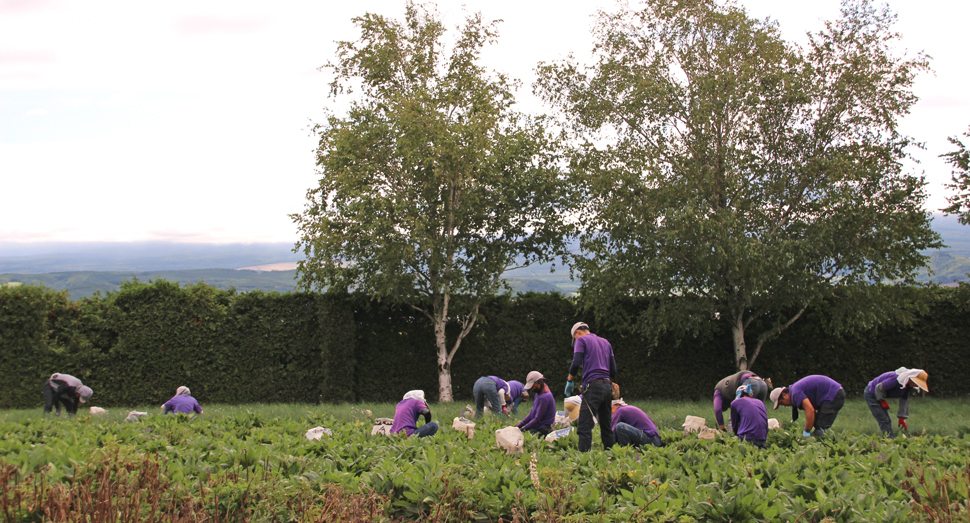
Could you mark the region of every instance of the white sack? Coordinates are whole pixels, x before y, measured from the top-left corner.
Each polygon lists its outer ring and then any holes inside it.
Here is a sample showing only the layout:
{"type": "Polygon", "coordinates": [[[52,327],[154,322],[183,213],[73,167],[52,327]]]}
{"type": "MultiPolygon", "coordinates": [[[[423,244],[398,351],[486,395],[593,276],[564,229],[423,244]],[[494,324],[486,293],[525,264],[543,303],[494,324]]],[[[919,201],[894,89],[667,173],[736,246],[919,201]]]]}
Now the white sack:
{"type": "Polygon", "coordinates": [[[500,448],[506,450],[506,455],[517,455],[523,453],[524,435],[518,427],[513,426],[500,429],[495,431],[496,445],[500,448]]]}

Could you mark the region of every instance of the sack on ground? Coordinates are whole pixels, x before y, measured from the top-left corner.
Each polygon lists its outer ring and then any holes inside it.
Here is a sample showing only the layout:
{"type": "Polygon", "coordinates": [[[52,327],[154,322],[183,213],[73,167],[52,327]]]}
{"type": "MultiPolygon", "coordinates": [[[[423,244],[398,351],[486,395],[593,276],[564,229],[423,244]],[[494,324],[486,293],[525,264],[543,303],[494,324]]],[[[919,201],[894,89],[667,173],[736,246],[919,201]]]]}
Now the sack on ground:
{"type": "Polygon", "coordinates": [[[719,433],[716,429],[707,427],[701,427],[698,433],[698,439],[714,440],[719,433]]]}
{"type": "Polygon", "coordinates": [[[691,432],[696,432],[705,427],[706,427],[706,419],[700,417],[687,415],[684,423],[682,426],[684,430],[685,434],[691,432]]]}
{"type": "Polygon", "coordinates": [[[463,417],[456,417],[453,421],[453,425],[452,425],[454,429],[465,433],[468,439],[472,439],[474,436],[474,429],[476,425],[475,423],[468,419],[463,417]]]}
{"type": "Polygon", "coordinates": [[[768,428],[774,430],[778,430],[782,428],[780,423],[777,419],[773,418],[769,418],[771,419],[768,419],[768,428]]]}
{"type": "Polygon", "coordinates": [[[134,411],[130,411],[127,416],[125,420],[127,422],[135,422],[140,421],[141,417],[147,416],[149,414],[146,412],[134,411]]]}
{"type": "Polygon", "coordinates": [[[322,427],[316,427],[308,430],[305,434],[306,440],[320,440],[324,434],[332,437],[332,432],[330,429],[322,427]]]}
{"type": "Polygon", "coordinates": [[[393,419],[389,418],[376,418],[372,430],[371,435],[375,435],[379,434],[387,436],[391,434],[390,431],[393,424],[393,419]]]}
{"type": "Polygon", "coordinates": [[[561,428],[570,427],[572,422],[568,415],[564,411],[556,412],[555,420],[552,428],[561,428]]]}
{"type": "Polygon", "coordinates": [[[517,455],[523,453],[524,435],[518,427],[513,426],[500,429],[495,431],[496,445],[500,448],[505,450],[507,455],[517,455]]]}
{"type": "Polygon", "coordinates": [[[90,414],[93,415],[102,415],[107,414],[108,411],[100,407],[99,407],[94,406],[90,407],[90,414]]]}
{"type": "Polygon", "coordinates": [[[572,431],[572,427],[567,427],[567,428],[556,430],[546,435],[545,440],[548,442],[556,441],[555,440],[569,435],[572,431]]]}

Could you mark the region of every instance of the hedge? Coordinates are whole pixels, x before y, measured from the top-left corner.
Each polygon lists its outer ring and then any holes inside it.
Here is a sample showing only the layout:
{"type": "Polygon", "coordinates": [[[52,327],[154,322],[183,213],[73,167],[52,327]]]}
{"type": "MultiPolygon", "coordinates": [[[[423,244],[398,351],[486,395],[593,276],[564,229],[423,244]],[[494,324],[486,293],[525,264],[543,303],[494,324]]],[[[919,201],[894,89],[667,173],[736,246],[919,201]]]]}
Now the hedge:
{"type": "MultiPolygon", "coordinates": [[[[437,396],[436,354],[430,320],[410,308],[373,302],[362,296],[303,293],[236,293],[201,284],[186,286],[164,281],[136,282],[126,284],[117,292],[72,302],[62,293],[31,286],[0,289],[0,408],[35,408],[41,405],[41,384],[52,371],[74,374],[95,390],[94,404],[102,406],[161,405],[181,385],[189,386],[202,403],[305,402],[396,401],[407,390],[421,388],[432,398],[437,396]]],[[[573,300],[556,294],[531,294],[490,298],[481,308],[483,318],[458,350],[452,366],[453,391],[458,401],[469,401],[475,379],[487,374],[523,381],[529,370],[543,371],[559,396],[572,356],[569,326],[582,318],[613,344],[618,364],[618,381],[626,398],[708,399],[717,380],[733,372],[729,332],[716,328],[697,338],[662,336],[655,346],[622,325],[601,326],[573,300]]],[[[901,366],[927,368],[934,396],[970,395],[970,286],[917,289],[924,311],[913,323],[866,330],[853,335],[832,335],[826,304],[814,308],[781,336],[765,346],[753,369],[781,386],[809,374],[827,374],[841,383],[850,395],[858,395],[872,377],[901,366]]],[[[650,305],[642,301],[631,304],[634,309],[650,305]]]]}

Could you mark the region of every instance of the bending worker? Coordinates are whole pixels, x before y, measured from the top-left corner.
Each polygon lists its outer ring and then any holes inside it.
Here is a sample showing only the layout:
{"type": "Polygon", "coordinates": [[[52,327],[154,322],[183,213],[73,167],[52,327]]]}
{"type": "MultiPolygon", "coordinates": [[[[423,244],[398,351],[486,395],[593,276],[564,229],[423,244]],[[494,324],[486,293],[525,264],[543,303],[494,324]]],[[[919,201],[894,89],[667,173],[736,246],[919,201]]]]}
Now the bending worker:
{"type": "Polygon", "coordinates": [[[747,441],[760,448],[767,448],[766,442],[768,430],[768,422],[767,411],[763,400],[758,399],[753,396],[753,387],[749,384],[745,384],[738,387],[735,399],[731,404],[731,426],[734,433],[742,440],[747,441]]]}
{"type": "Polygon", "coordinates": [[[637,447],[648,444],[658,447],[665,446],[654,423],[645,412],[638,408],[627,404],[621,399],[616,399],[611,401],[612,409],[612,429],[615,435],[617,445],[624,446],[630,445],[637,447]]]}
{"type": "Polygon", "coordinates": [[[407,436],[416,435],[420,438],[434,436],[438,430],[438,423],[431,420],[431,414],[422,390],[413,390],[405,394],[402,401],[398,403],[395,410],[394,419],[390,432],[392,434],[402,432],[407,436]],[[417,421],[422,415],[426,423],[421,427],[417,428],[417,421]]]}
{"type": "Polygon", "coordinates": [[[175,396],[161,406],[163,410],[163,414],[173,413],[194,414],[192,413],[202,414],[203,411],[196,399],[192,397],[189,387],[181,386],[177,388],[175,396]]]}
{"type": "Polygon", "coordinates": [[[527,399],[529,395],[522,383],[516,380],[510,380],[507,382],[509,389],[506,396],[506,405],[511,404],[511,412],[514,414],[518,414],[518,407],[523,400],[527,399]]]}
{"type": "Polygon", "coordinates": [[[484,406],[487,399],[493,412],[498,415],[503,413],[503,408],[506,403],[506,395],[509,391],[509,386],[507,382],[495,376],[486,376],[478,379],[475,383],[473,389],[473,393],[476,405],[476,410],[475,417],[478,418],[482,416],[484,412],[484,406]]]}
{"type": "Polygon", "coordinates": [[[82,383],[80,379],[68,374],[55,373],[43,384],[44,406],[44,413],[50,413],[52,408],[56,408],[56,415],[60,416],[62,404],[66,409],[68,414],[76,414],[80,403],[85,403],[93,394],[93,390],[82,383]]]}
{"type": "Polygon", "coordinates": [[[543,436],[550,433],[555,420],[556,408],[555,400],[549,388],[543,375],[537,371],[533,371],[528,374],[525,389],[532,393],[534,398],[533,407],[528,415],[515,426],[524,432],[529,432],[538,436],[543,436]]]}
{"type": "Polygon", "coordinates": [[[897,414],[899,426],[904,429],[909,429],[905,421],[909,416],[909,406],[908,401],[912,389],[928,391],[927,381],[928,377],[927,372],[921,369],[909,369],[902,367],[894,371],[884,373],[872,380],[865,388],[864,395],[867,404],[883,433],[891,438],[895,436],[889,414],[889,405],[885,399],[890,398],[899,398],[897,414]]]}
{"type": "Polygon", "coordinates": [[[577,449],[581,452],[588,452],[592,445],[592,430],[594,425],[593,416],[598,419],[604,448],[609,449],[614,445],[611,417],[612,388],[611,384],[616,372],[616,364],[612,347],[608,341],[590,332],[588,325],[583,322],[577,322],[571,329],[571,334],[574,340],[574,356],[570,368],[565,393],[567,397],[572,396],[574,389],[573,379],[581,367],[583,372],[582,395],[582,403],[578,420],[577,432],[579,441],[577,449]]]}
{"type": "Polygon", "coordinates": [[[754,373],[748,370],[744,370],[726,377],[719,381],[714,391],[713,400],[716,423],[719,430],[724,431],[725,427],[723,412],[728,410],[735,399],[737,389],[743,385],[750,385],[752,390],[752,397],[764,401],[768,398],[770,387],[770,380],[764,380],[754,373]]]}
{"type": "Polygon", "coordinates": [[[794,383],[788,387],[776,388],[771,392],[770,397],[774,404],[774,410],[780,405],[792,406],[792,422],[797,421],[799,408],[805,410],[806,419],[803,437],[822,436],[826,430],[830,429],[839,412],[844,405],[846,394],[840,384],[828,377],[820,375],[810,375],[794,383]]]}

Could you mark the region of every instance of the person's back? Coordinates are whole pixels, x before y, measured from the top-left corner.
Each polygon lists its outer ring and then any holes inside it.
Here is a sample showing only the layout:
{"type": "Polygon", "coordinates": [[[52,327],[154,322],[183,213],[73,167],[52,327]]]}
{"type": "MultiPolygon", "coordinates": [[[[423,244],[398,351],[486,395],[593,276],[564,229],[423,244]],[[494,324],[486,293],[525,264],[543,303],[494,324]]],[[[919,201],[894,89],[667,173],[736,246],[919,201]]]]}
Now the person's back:
{"type": "Polygon", "coordinates": [[[628,405],[621,405],[612,413],[612,422],[614,431],[619,423],[625,423],[637,429],[642,431],[649,436],[655,436],[659,434],[657,427],[654,423],[644,411],[634,406],[628,405]]]}
{"type": "Polygon", "coordinates": [[[203,411],[197,400],[193,397],[188,395],[176,395],[164,404],[165,413],[173,412],[175,413],[194,414],[192,413],[202,414],[203,411]]]}
{"type": "Polygon", "coordinates": [[[734,400],[731,405],[731,427],[735,434],[743,439],[763,442],[767,439],[768,427],[767,409],[763,401],[750,397],[742,397],[734,400]]]}
{"type": "Polygon", "coordinates": [[[807,398],[814,408],[818,409],[822,403],[832,401],[841,388],[839,383],[824,375],[810,375],[794,383],[788,387],[793,403],[797,408],[803,408],[802,401],[807,398]]]}

